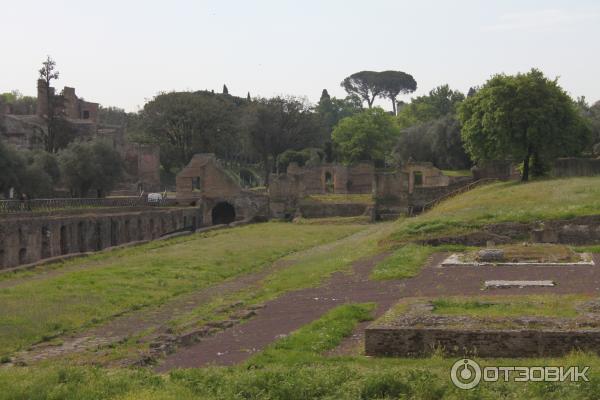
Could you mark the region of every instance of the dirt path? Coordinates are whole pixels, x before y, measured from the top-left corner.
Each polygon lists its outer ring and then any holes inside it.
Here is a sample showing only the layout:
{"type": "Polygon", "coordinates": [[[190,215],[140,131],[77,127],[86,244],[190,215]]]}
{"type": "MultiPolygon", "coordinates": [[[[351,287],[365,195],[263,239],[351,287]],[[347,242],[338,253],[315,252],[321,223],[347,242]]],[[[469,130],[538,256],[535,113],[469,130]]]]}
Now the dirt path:
{"type": "MultiPolygon", "coordinates": [[[[231,365],[241,362],[279,338],[318,318],[333,307],[346,303],[375,302],[378,306],[375,312],[375,317],[379,316],[400,299],[409,297],[486,294],[499,295],[554,293],[560,294],[573,293],[584,293],[597,294],[600,290],[600,256],[594,255],[597,266],[536,267],[439,267],[446,254],[437,254],[430,258],[427,265],[417,277],[401,281],[371,281],[367,278],[373,267],[387,255],[382,254],[356,263],[353,267],[354,274],[337,273],[322,287],[306,289],[288,293],[270,302],[253,318],[244,324],[230,328],[189,347],[181,348],[175,353],[169,356],[155,369],[160,373],[176,368],[200,367],[210,365],[231,365]],[[558,285],[550,288],[505,289],[482,291],[483,281],[490,279],[525,280],[551,279],[558,285]]],[[[332,355],[352,352],[361,341],[367,322],[358,326],[353,335],[345,340],[338,349],[331,351],[332,355]]]]}
{"type": "Polygon", "coordinates": [[[189,347],[183,348],[168,357],[155,370],[162,372],[175,368],[198,367],[212,364],[221,365],[232,365],[240,362],[279,338],[318,318],[333,307],[346,303],[375,302],[379,305],[376,313],[380,314],[390,307],[398,298],[399,281],[375,282],[368,279],[369,273],[376,264],[388,255],[382,254],[354,263],[354,274],[338,272],[333,275],[326,285],[287,293],[270,302],[254,317],[245,323],[230,328],[189,347]]]}
{"type": "Polygon", "coordinates": [[[241,276],[207,288],[177,298],[165,304],[114,318],[106,323],[74,335],[62,338],[61,344],[57,346],[46,343],[33,346],[30,350],[17,355],[18,360],[27,363],[87,350],[123,341],[128,338],[145,332],[144,341],[149,342],[167,330],[167,324],[173,317],[187,313],[219,296],[238,291],[256,284],[275,271],[281,269],[289,267],[293,263],[287,260],[279,260],[259,272],[241,276]]]}

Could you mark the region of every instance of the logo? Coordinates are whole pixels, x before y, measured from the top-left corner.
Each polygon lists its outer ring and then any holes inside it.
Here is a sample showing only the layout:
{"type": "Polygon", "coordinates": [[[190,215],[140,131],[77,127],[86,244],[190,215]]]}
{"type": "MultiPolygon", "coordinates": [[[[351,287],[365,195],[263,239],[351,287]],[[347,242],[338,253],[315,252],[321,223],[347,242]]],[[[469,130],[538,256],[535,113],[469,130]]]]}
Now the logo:
{"type": "Polygon", "coordinates": [[[476,362],[470,359],[460,359],[453,364],[450,375],[453,383],[458,388],[467,390],[475,388],[482,380],[485,382],[509,381],[520,382],[562,382],[566,381],[575,382],[589,382],[587,375],[589,371],[589,365],[582,368],[575,366],[568,367],[548,366],[487,366],[483,368],[476,362]]]}
{"type": "Polygon", "coordinates": [[[450,373],[453,384],[459,388],[467,390],[476,387],[482,379],[482,372],[480,366],[475,361],[468,359],[461,359],[454,363],[450,373]]]}

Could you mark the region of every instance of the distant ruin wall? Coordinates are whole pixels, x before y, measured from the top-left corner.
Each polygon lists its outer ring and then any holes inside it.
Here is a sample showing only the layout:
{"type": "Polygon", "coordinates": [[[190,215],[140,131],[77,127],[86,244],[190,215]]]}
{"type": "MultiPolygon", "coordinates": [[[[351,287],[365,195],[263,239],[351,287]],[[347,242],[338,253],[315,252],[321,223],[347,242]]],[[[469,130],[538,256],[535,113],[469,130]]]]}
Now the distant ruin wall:
{"type": "Polygon", "coordinates": [[[564,177],[587,176],[591,176],[600,175],[600,159],[582,158],[560,158],[555,161],[551,174],[554,177],[564,177]]]}
{"type": "Polygon", "coordinates": [[[194,229],[202,224],[202,216],[199,208],[166,208],[112,213],[94,213],[52,216],[10,216],[0,219],[0,269],[36,262],[43,259],[69,254],[96,251],[131,242],[154,239],[163,235],[186,229],[194,229]]]}

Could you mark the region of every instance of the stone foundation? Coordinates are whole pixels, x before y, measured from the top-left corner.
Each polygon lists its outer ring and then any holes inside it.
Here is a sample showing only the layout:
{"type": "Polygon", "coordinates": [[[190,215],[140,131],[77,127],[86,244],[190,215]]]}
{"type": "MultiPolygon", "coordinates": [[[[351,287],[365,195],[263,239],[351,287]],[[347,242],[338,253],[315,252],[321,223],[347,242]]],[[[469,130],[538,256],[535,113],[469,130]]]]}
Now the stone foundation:
{"type": "Polygon", "coordinates": [[[417,302],[408,306],[407,311],[399,316],[384,318],[368,327],[365,332],[365,354],[371,356],[420,357],[431,355],[435,350],[442,350],[445,355],[454,356],[499,357],[507,358],[530,357],[549,357],[562,356],[574,350],[590,351],[600,354],[600,316],[597,311],[597,303],[581,305],[582,315],[571,318],[533,317],[478,317],[432,314],[433,306],[428,302],[417,302]]]}
{"type": "Polygon", "coordinates": [[[576,349],[600,353],[600,331],[594,330],[564,331],[529,330],[476,330],[413,328],[404,328],[368,328],[365,333],[365,353],[369,356],[389,356],[406,357],[425,356],[429,355],[436,349],[441,348],[446,355],[459,356],[498,357],[508,358],[531,357],[549,357],[562,356],[576,349]]]}

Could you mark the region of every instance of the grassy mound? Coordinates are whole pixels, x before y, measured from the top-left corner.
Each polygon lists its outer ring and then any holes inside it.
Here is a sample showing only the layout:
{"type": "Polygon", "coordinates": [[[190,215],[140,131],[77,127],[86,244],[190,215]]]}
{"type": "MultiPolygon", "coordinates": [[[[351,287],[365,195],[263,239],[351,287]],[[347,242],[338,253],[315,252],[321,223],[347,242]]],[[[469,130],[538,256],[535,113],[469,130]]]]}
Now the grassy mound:
{"type": "Polygon", "coordinates": [[[523,184],[516,182],[505,182],[486,185],[449,199],[443,202],[428,212],[415,218],[398,221],[396,230],[390,239],[403,242],[441,234],[458,234],[468,232],[488,224],[503,222],[527,222],[556,219],[566,219],[580,216],[600,213],[600,177],[575,178],[547,180],[523,184]]]}

